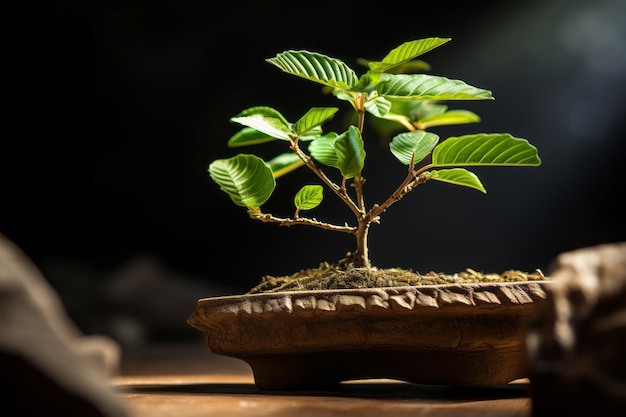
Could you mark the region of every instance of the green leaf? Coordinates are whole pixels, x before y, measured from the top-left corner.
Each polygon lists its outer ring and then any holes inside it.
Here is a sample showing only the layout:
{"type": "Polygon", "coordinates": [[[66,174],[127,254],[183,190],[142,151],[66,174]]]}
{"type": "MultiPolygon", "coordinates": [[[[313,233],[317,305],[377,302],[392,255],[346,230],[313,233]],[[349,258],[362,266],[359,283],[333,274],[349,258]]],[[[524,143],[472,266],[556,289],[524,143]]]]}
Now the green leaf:
{"type": "Polygon", "coordinates": [[[493,99],[491,91],[471,86],[460,80],[452,80],[445,77],[422,74],[380,74],[380,80],[374,87],[378,94],[386,97],[390,99],[403,100],[476,100],[493,99]]]}
{"type": "Polygon", "coordinates": [[[319,137],[323,134],[323,129],[319,126],[315,126],[310,129],[300,136],[299,140],[302,142],[303,141],[311,141],[318,138],[319,137]]]}
{"type": "MultiPolygon", "coordinates": [[[[403,63],[388,69],[384,72],[395,73],[395,74],[404,73],[429,72],[431,69],[431,65],[425,61],[414,59],[403,63]]],[[[362,58],[357,58],[357,63],[362,66],[369,67],[370,62],[374,62],[378,65],[377,61],[370,60],[362,58]]]]}
{"type": "Polygon", "coordinates": [[[274,65],[283,71],[290,74],[331,87],[345,90],[349,90],[358,82],[358,78],[354,71],[346,65],[343,61],[329,57],[325,55],[302,50],[300,51],[289,50],[278,54],[274,57],[265,60],[274,65]]]}
{"type": "Polygon", "coordinates": [[[267,106],[253,106],[242,111],[234,117],[246,117],[254,115],[258,115],[267,117],[274,118],[281,120],[284,124],[288,125],[289,123],[283,115],[277,110],[271,107],[267,106]]]}
{"type": "Polygon", "coordinates": [[[365,108],[367,112],[375,116],[376,117],[381,118],[385,117],[392,107],[392,103],[388,100],[383,97],[378,96],[372,99],[368,99],[365,104],[365,108]]]}
{"type": "Polygon", "coordinates": [[[337,99],[351,103],[353,106],[353,103],[355,99],[355,93],[349,91],[337,89],[331,89],[332,93],[337,99]]]}
{"type": "Polygon", "coordinates": [[[411,60],[398,65],[386,70],[385,72],[392,73],[396,74],[405,73],[429,72],[431,69],[431,65],[423,60],[411,60]]]}
{"type": "Polygon", "coordinates": [[[409,115],[412,119],[420,121],[427,118],[443,114],[448,110],[448,106],[435,101],[425,100],[417,100],[415,101],[394,101],[393,109],[395,110],[397,106],[402,105],[406,106],[405,114],[409,115]]]}
{"type": "Polygon", "coordinates": [[[419,130],[418,131],[406,132],[395,136],[390,143],[389,146],[392,153],[399,161],[405,165],[409,165],[411,161],[416,164],[423,160],[433,149],[439,141],[439,136],[433,133],[419,130]]]}
{"type": "MultiPolygon", "coordinates": [[[[234,148],[265,143],[277,140],[277,138],[249,127],[245,127],[229,139],[227,143],[228,146],[234,148]]],[[[322,134],[322,129],[319,127],[313,127],[301,136],[300,137],[300,141],[310,141],[315,139],[322,134]]]]}
{"type": "Polygon", "coordinates": [[[435,170],[430,172],[429,179],[432,179],[453,184],[467,187],[475,189],[484,193],[487,193],[483,185],[479,179],[474,173],[462,168],[454,168],[452,169],[435,170]]]}
{"type": "Polygon", "coordinates": [[[211,179],[219,185],[221,190],[227,193],[235,204],[241,206],[258,208],[268,200],[272,193],[276,184],[271,168],[260,158],[254,155],[246,154],[239,154],[235,156],[227,159],[219,159],[212,162],[208,169],[211,179]]]}
{"type": "Polygon", "coordinates": [[[344,177],[348,178],[352,178],[363,169],[365,156],[364,144],[359,130],[354,126],[350,126],[347,131],[340,135],[332,132],[311,142],[308,149],[313,158],[323,164],[329,166],[339,169],[344,177]]]}
{"type": "Polygon", "coordinates": [[[537,166],[541,164],[536,148],[525,139],[514,137],[507,133],[495,133],[489,134],[482,133],[448,138],[435,147],[432,156],[432,166],[537,166]]]}
{"type": "MultiPolygon", "coordinates": [[[[415,121],[419,121],[424,117],[431,115],[444,113],[448,107],[429,100],[395,100],[391,101],[385,100],[391,103],[391,108],[384,114],[379,115],[369,112],[379,118],[370,121],[370,125],[379,133],[386,136],[390,136],[401,131],[406,131],[406,126],[413,125],[415,121]]],[[[369,110],[367,105],[366,101],[366,110],[369,110]]],[[[383,99],[381,96],[376,99],[383,99]]]]}
{"type": "Polygon", "coordinates": [[[310,210],[316,207],[320,204],[323,199],[323,187],[320,185],[305,185],[299,190],[294,199],[294,204],[298,210],[310,210]]]}
{"type": "Polygon", "coordinates": [[[339,109],[335,107],[316,107],[312,108],[295,123],[293,128],[298,135],[303,135],[312,129],[321,125],[332,118],[339,109]]]}
{"type": "Polygon", "coordinates": [[[413,121],[420,121],[426,118],[445,113],[447,109],[446,105],[439,104],[436,102],[428,100],[391,100],[391,107],[388,113],[384,118],[389,118],[393,120],[397,119],[401,117],[410,123],[413,121]]]}
{"type": "Polygon", "coordinates": [[[232,121],[254,129],[277,139],[285,140],[289,140],[293,133],[290,127],[290,123],[286,120],[282,114],[273,108],[265,106],[256,106],[245,110],[230,119],[232,121]]]}
{"type": "Polygon", "coordinates": [[[368,64],[371,70],[381,72],[386,72],[397,66],[405,63],[451,40],[450,38],[445,38],[431,37],[433,38],[428,38],[405,42],[394,49],[379,62],[369,62],[368,64]]]}
{"type": "Polygon", "coordinates": [[[383,117],[385,118],[372,118],[369,122],[369,126],[382,138],[389,138],[398,133],[407,131],[405,126],[411,122],[408,118],[400,115],[394,115],[389,113],[383,117]]]}
{"type": "Polygon", "coordinates": [[[304,165],[304,163],[300,157],[294,153],[290,152],[288,153],[284,153],[277,156],[267,162],[271,169],[273,173],[274,178],[278,178],[304,165]]]}
{"type": "Polygon", "coordinates": [[[308,150],[310,154],[314,159],[323,164],[335,168],[339,168],[339,159],[333,145],[338,135],[334,132],[331,132],[318,138],[310,143],[308,147],[308,150]]]}
{"type": "Polygon", "coordinates": [[[347,178],[351,178],[360,173],[364,166],[365,156],[364,144],[359,129],[351,125],[346,132],[338,136],[333,142],[333,146],[336,152],[339,162],[339,168],[343,176],[347,178]]]}
{"type": "Polygon", "coordinates": [[[227,143],[228,147],[239,147],[258,144],[264,143],[276,140],[276,138],[270,136],[265,133],[259,131],[255,129],[248,127],[244,127],[238,132],[229,139],[227,143]]]}
{"type": "Polygon", "coordinates": [[[476,123],[480,122],[480,117],[476,114],[470,111],[462,110],[451,110],[441,114],[433,114],[418,120],[419,124],[422,129],[427,129],[434,126],[453,125],[471,123],[476,123]]]}

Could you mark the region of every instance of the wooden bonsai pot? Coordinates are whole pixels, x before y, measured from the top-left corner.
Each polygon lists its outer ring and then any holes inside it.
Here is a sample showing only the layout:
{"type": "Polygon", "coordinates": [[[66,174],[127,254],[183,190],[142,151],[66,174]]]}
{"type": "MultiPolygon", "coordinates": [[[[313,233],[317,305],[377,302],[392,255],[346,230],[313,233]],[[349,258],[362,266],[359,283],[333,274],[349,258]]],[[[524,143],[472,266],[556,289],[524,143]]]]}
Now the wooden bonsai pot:
{"type": "Polygon", "coordinates": [[[251,366],[257,387],[264,390],[299,390],[331,388],[342,381],[359,379],[388,378],[423,384],[440,384],[462,386],[489,386],[502,384],[528,376],[524,337],[528,323],[545,297],[547,281],[460,284],[340,290],[286,292],[217,297],[200,299],[187,321],[192,327],[205,332],[208,349],[214,353],[244,360],[251,366]]]}

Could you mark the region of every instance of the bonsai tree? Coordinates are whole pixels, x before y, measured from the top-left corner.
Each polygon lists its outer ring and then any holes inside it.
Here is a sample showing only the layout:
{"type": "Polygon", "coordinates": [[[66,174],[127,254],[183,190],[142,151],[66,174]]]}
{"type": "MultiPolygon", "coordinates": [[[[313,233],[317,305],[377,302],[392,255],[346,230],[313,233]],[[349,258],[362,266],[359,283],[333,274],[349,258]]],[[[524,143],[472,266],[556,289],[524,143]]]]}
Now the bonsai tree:
{"type": "Polygon", "coordinates": [[[541,162],[536,149],[525,139],[515,137],[508,133],[476,133],[442,139],[428,129],[436,126],[479,122],[480,118],[475,113],[464,110],[450,110],[443,102],[461,100],[493,100],[491,91],[469,85],[462,81],[423,73],[430,68],[428,64],[415,58],[448,42],[449,38],[432,37],[402,43],[378,61],[359,61],[369,69],[360,76],[343,61],[318,53],[301,50],[289,50],[265,60],[286,73],[321,85],[323,91],[331,93],[340,101],[348,103],[352,114],[344,131],[327,133],[321,128],[337,114],[339,107],[313,107],[292,123],[279,110],[265,106],[251,106],[229,120],[243,127],[228,140],[228,146],[234,148],[276,141],[285,142],[285,152],[267,161],[251,153],[240,153],[228,159],[218,159],[211,162],[208,169],[211,178],[237,205],[245,208],[252,219],[286,226],[305,225],[354,236],[355,246],[338,264],[368,270],[372,268],[368,247],[368,230],[392,207],[420,185],[431,180],[467,187],[487,193],[480,179],[467,168],[481,166],[538,166],[541,162]],[[367,186],[363,175],[366,159],[365,122],[378,134],[394,135],[388,143],[388,148],[398,162],[406,166],[406,175],[398,180],[394,191],[385,199],[368,205],[367,186]],[[264,211],[263,207],[274,191],[277,178],[307,168],[319,178],[319,183],[303,185],[293,198],[294,209],[291,217],[280,217],[264,211]],[[333,194],[344,203],[353,219],[341,224],[334,224],[305,215],[322,203],[325,192],[333,194]]]}

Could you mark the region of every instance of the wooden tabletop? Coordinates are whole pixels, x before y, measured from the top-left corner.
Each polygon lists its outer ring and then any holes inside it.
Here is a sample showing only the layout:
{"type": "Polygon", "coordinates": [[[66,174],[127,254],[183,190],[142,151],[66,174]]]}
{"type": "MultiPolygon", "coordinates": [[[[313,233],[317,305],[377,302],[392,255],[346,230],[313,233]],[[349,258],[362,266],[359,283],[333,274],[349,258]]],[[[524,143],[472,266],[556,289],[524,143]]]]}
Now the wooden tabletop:
{"type": "Polygon", "coordinates": [[[124,349],[121,374],[111,380],[112,387],[132,417],[258,416],[287,417],[339,416],[343,417],[392,416],[531,416],[531,405],[528,380],[519,380],[503,386],[483,388],[467,388],[419,385],[390,380],[370,380],[346,382],[337,390],[308,392],[268,392],[257,389],[249,366],[242,361],[213,354],[207,351],[202,340],[197,343],[149,346],[136,349],[124,349]]]}

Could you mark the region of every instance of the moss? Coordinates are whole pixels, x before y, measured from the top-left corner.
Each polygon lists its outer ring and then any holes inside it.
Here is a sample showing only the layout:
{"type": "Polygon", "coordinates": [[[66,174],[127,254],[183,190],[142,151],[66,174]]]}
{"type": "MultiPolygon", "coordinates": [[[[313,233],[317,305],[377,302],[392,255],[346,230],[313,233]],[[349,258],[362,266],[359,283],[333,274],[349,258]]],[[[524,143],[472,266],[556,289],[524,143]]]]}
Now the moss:
{"type": "Polygon", "coordinates": [[[248,294],[289,291],[364,288],[430,285],[487,282],[504,282],[542,280],[547,279],[540,270],[530,273],[517,270],[508,270],[501,273],[481,273],[468,268],[461,272],[450,274],[431,272],[424,274],[397,268],[390,268],[384,269],[374,268],[366,269],[343,265],[339,266],[323,263],[319,267],[301,270],[289,276],[264,276],[259,284],[250,290],[248,294]]]}

